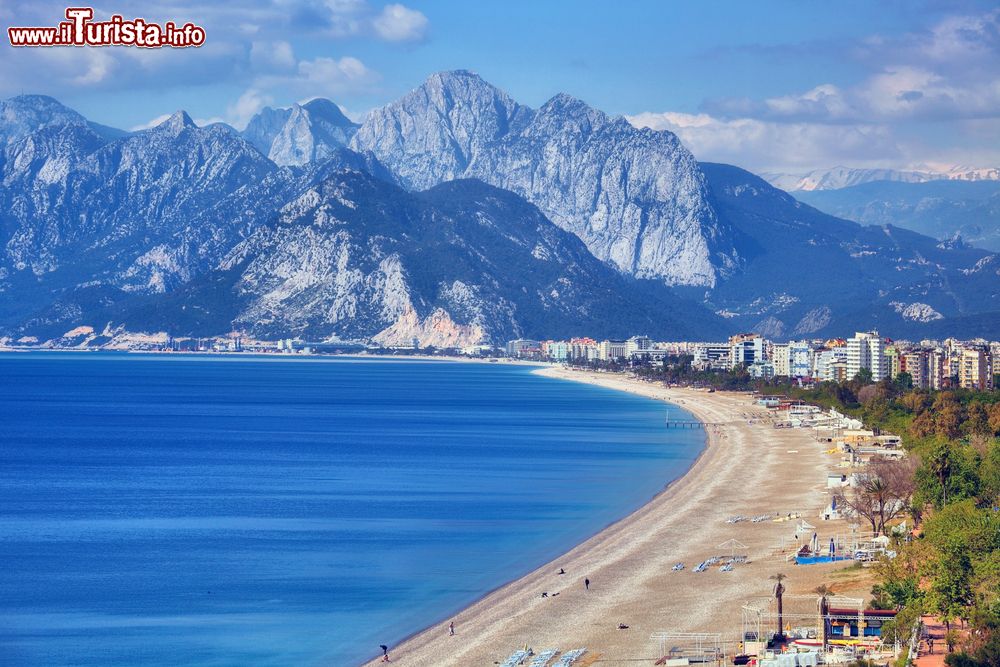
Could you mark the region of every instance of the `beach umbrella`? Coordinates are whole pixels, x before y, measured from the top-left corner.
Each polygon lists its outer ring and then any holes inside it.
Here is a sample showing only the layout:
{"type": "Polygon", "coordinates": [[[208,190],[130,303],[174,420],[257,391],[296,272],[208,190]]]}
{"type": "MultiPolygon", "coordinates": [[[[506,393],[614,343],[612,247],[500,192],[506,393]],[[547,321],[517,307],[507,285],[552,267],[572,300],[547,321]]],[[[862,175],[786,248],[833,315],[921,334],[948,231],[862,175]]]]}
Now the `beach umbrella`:
{"type": "Polygon", "coordinates": [[[724,549],[730,552],[730,557],[735,558],[738,550],[743,550],[747,549],[747,545],[744,544],[735,539],[731,539],[717,546],[717,548],[724,549]]]}

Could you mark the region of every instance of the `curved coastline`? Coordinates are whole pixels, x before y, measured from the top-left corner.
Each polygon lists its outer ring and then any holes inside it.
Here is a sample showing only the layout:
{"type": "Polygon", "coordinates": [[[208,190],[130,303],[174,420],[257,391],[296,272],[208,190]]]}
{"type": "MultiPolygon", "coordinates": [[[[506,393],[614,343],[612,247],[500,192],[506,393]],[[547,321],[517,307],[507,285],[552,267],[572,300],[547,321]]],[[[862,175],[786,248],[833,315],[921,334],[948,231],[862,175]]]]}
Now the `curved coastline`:
{"type": "MultiPolygon", "coordinates": [[[[564,553],[525,574],[500,584],[484,592],[475,599],[461,608],[458,613],[451,616],[443,615],[428,625],[407,635],[397,644],[398,648],[393,651],[393,662],[397,662],[396,651],[405,652],[408,646],[426,634],[433,637],[436,628],[442,624],[448,626],[448,618],[457,617],[512,585],[555,567],[570,554],[646,508],[692,472],[698,465],[709,449],[711,440],[706,429],[706,437],[697,455],[683,473],[666,483],[661,490],[627,515],[598,529],[564,553]]],[[[533,369],[532,374],[565,381],[579,382],[634,394],[654,400],[660,400],[643,392],[625,389],[595,380],[597,373],[591,373],[588,377],[566,376],[567,372],[580,373],[576,371],[569,371],[562,365],[549,362],[532,362],[513,360],[503,360],[504,364],[525,366],[533,369]]],[[[409,356],[417,361],[452,361],[462,363],[491,363],[484,360],[449,357],[409,356]]],[[[667,400],[662,400],[673,408],[683,410],[704,424],[705,420],[686,407],[667,400]]],[[[360,359],[399,359],[389,355],[337,355],[360,359]]],[[[380,657],[359,664],[364,665],[383,664],[380,657]]]]}
{"type": "Polygon", "coordinates": [[[824,503],[822,484],[826,466],[819,444],[800,431],[775,431],[757,420],[751,425],[744,417],[754,411],[747,395],[672,389],[615,375],[548,366],[531,372],[548,377],[592,384],[666,402],[687,411],[707,426],[705,447],[685,473],[668,484],[646,504],[528,574],[495,588],[453,616],[457,636],[450,637],[440,621],[408,637],[391,651],[393,662],[406,665],[494,664],[522,646],[568,649],[586,645],[591,654],[626,660],[655,658],[648,636],[657,630],[718,631],[738,626],[740,606],[745,598],[768,593],[767,576],[749,577],[742,573],[767,567],[777,541],[788,531],[788,524],[725,524],[725,517],[734,514],[802,512],[818,515],[824,503]],[[740,539],[753,561],[738,573],[670,573],[672,562],[715,555],[710,550],[728,539],[740,539]],[[766,471],[779,463],[791,474],[781,482],[766,471]],[[583,588],[584,577],[592,579],[591,591],[583,588]],[[618,630],[618,623],[628,624],[629,631],[618,630]],[[566,576],[554,574],[565,567],[566,576]]]}

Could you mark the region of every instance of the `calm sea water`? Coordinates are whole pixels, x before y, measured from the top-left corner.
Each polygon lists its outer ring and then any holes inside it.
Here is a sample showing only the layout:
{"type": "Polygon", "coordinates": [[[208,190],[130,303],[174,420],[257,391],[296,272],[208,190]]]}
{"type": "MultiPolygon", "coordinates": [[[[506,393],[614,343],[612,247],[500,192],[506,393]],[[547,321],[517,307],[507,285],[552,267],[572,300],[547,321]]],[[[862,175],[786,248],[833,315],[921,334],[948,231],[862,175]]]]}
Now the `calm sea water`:
{"type": "Polygon", "coordinates": [[[687,469],[704,445],[701,432],[663,429],[665,405],[618,392],[535,376],[523,367],[435,362],[37,353],[0,356],[0,665],[351,665],[454,612],[500,584],[524,574],[640,506],[687,469]]]}

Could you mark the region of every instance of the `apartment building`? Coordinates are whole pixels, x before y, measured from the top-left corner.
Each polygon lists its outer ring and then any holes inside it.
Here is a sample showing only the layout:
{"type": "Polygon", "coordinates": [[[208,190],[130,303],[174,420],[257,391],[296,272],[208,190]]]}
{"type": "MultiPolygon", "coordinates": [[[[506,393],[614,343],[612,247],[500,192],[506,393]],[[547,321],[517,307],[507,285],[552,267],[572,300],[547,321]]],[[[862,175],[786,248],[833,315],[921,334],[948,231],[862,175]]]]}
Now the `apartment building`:
{"type": "Polygon", "coordinates": [[[962,348],[958,354],[958,374],[959,386],[966,389],[989,390],[993,388],[991,361],[989,352],[981,347],[974,348],[962,348]]]}
{"type": "Polygon", "coordinates": [[[904,372],[910,375],[912,379],[913,387],[921,389],[926,389],[930,387],[930,376],[928,363],[929,357],[929,352],[925,350],[908,350],[900,354],[900,372],[904,372]]]}
{"type": "Polygon", "coordinates": [[[851,338],[847,340],[847,352],[846,371],[848,379],[853,379],[863,369],[868,369],[871,373],[872,380],[876,382],[886,377],[888,372],[885,355],[884,342],[876,330],[869,332],[858,332],[851,338]]]}

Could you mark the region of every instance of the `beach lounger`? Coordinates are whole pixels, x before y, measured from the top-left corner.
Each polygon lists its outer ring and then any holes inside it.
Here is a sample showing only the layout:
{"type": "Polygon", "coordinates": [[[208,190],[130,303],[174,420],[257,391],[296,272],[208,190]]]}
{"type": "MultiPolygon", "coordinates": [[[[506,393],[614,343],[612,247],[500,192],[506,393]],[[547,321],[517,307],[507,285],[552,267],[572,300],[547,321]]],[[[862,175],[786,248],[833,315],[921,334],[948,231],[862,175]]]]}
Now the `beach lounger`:
{"type": "Polygon", "coordinates": [[[540,652],[530,663],[530,667],[545,667],[550,660],[559,652],[555,649],[551,649],[540,652]]]}
{"type": "Polygon", "coordinates": [[[559,660],[551,667],[569,667],[586,652],[586,648],[581,648],[566,652],[565,652],[559,660]]]}
{"type": "Polygon", "coordinates": [[[509,656],[501,665],[501,667],[515,667],[520,664],[529,656],[529,652],[525,650],[518,650],[509,656]]]}

